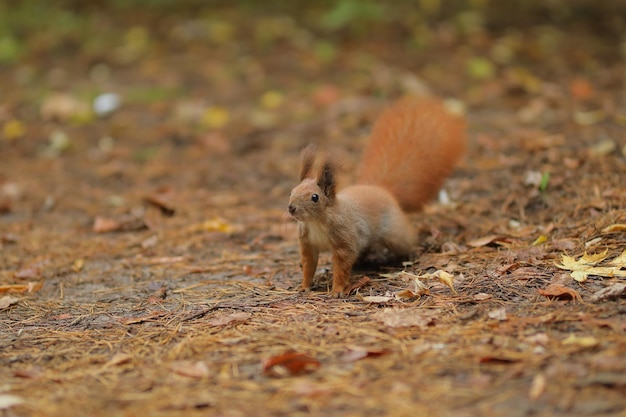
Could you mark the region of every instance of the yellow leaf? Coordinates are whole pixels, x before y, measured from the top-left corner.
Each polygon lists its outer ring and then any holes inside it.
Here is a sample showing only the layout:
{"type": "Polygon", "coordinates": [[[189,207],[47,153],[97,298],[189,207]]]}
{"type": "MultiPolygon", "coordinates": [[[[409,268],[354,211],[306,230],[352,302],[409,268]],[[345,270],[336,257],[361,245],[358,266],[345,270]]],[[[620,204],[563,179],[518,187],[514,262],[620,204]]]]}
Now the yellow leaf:
{"type": "Polygon", "coordinates": [[[534,246],[536,246],[541,244],[547,241],[548,237],[544,235],[540,235],[532,244],[534,246]]]}
{"type": "Polygon", "coordinates": [[[581,261],[588,265],[594,265],[604,260],[608,255],[608,249],[606,249],[604,253],[591,254],[585,253],[581,259],[580,261],[581,261]]]}
{"type": "Polygon", "coordinates": [[[13,119],[7,122],[3,125],[3,135],[6,139],[10,141],[21,138],[25,133],[25,128],[23,123],[18,120],[13,119]]]}
{"type": "Polygon", "coordinates": [[[79,272],[83,269],[85,260],[83,259],[85,258],[78,258],[73,264],[72,268],[74,272],[79,272]]]}
{"type": "Polygon", "coordinates": [[[571,334],[567,338],[562,341],[562,345],[576,345],[582,347],[593,347],[598,345],[599,341],[595,337],[591,336],[581,336],[581,337],[571,334]]]}
{"type": "Polygon", "coordinates": [[[200,228],[205,231],[216,231],[224,233],[230,233],[233,229],[232,225],[224,220],[219,218],[213,218],[215,219],[208,220],[202,223],[200,228]]]}
{"type": "Polygon", "coordinates": [[[594,275],[604,277],[626,277],[626,270],[621,269],[626,266],[626,250],[619,256],[612,260],[609,264],[614,266],[597,266],[595,265],[607,258],[608,249],[606,252],[595,254],[589,254],[585,253],[581,258],[577,260],[570,256],[562,255],[562,259],[561,264],[555,263],[555,266],[561,269],[572,271],[571,275],[576,281],[581,282],[585,281],[589,275],[594,275]]]}
{"type": "Polygon", "coordinates": [[[440,282],[441,282],[450,288],[453,293],[453,294],[457,295],[457,293],[453,286],[453,284],[454,276],[442,270],[439,270],[432,274],[434,275],[432,276],[438,278],[440,282]]]}
{"type": "Polygon", "coordinates": [[[261,106],[266,109],[274,109],[278,107],[282,104],[284,100],[284,96],[280,92],[274,91],[265,92],[261,98],[261,106]]]}
{"type": "Polygon", "coordinates": [[[230,114],[228,110],[222,107],[217,106],[213,106],[206,109],[202,117],[202,123],[207,127],[213,129],[218,129],[224,127],[228,122],[230,118],[230,114]]]}
{"type": "Polygon", "coordinates": [[[624,250],[620,255],[609,262],[608,263],[608,264],[620,267],[621,268],[626,268],[626,250],[624,250]]]}

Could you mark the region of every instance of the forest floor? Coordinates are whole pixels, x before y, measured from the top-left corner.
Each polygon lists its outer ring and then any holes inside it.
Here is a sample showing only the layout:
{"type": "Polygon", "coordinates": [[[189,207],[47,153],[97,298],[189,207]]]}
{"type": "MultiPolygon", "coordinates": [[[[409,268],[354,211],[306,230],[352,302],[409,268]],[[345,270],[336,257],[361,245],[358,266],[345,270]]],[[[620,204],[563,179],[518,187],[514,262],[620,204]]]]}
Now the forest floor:
{"type": "MultiPolygon", "coordinates": [[[[256,15],[243,9],[167,13],[84,10],[77,12],[51,8],[49,19],[58,26],[24,29],[22,36],[0,40],[0,75],[3,81],[0,117],[0,416],[136,415],[277,416],[575,416],[626,416],[626,108],[624,52],[612,37],[581,25],[569,27],[528,24],[496,30],[480,24],[481,10],[442,18],[412,31],[375,22],[371,32],[352,34],[327,15],[326,26],[336,24],[332,36],[279,12],[256,15]],[[311,142],[336,151],[343,162],[342,184],[348,184],[375,116],[398,96],[428,92],[464,105],[469,126],[467,155],[444,187],[446,196],[412,217],[419,239],[412,262],[377,270],[355,271],[353,294],[340,300],[328,297],[330,262],[323,254],[312,293],[297,292],[301,277],[295,224],[286,216],[286,200],[297,179],[300,149],[311,142]],[[440,269],[454,277],[451,281],[435,279],[432,274],[440,269]]],[[[34,11],[22,5],[5,18],[22,19],[34,11]]]]}

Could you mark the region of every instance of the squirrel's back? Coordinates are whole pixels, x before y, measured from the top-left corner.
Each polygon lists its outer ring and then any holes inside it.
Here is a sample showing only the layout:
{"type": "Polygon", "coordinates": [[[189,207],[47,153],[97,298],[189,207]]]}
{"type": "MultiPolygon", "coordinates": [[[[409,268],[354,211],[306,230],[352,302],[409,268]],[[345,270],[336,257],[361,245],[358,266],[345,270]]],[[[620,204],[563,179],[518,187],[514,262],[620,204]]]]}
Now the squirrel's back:
{"type": "Polygon", "coordinates": [[[358,183],[381,186],[391,192],[405,211],[418,211],[427,201],[434,197],[465,151],[466,139],[466,122],[464,118],[449,111],[441,100],[432,98],[407,98],[399,101],[384,111],[374,125],[370,139],[363,153],[358,175],[358,183]]]}

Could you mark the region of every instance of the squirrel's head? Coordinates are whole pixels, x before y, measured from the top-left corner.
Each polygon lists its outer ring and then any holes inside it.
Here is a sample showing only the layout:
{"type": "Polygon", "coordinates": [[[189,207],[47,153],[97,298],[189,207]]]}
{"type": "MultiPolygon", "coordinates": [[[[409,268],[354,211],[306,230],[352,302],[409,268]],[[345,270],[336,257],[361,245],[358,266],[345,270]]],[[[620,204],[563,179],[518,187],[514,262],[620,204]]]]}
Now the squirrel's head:
{"type": "Polygon", "coordinates": [[[301,152],[301,166],[300,177],[301,183],[292,190],[290,195],[288,209],[291,216],[299,221],[322,220],[326,215],[326,210],[334,204],[336,192],[335,165],[331,160],[327,159],[322,163],[316,175],[313,174],[313,167],[316,156],[315,146],[310,145],[301,152]]]}

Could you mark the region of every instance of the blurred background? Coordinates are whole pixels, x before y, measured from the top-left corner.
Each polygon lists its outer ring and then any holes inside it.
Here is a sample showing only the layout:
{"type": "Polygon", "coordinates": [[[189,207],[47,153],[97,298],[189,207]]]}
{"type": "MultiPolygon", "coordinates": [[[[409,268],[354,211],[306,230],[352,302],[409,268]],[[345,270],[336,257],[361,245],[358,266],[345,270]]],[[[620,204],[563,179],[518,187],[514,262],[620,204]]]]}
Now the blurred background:
{"type": "MultiPolygon", "coordinates": [[[[507,137],[508,115],[515,115],[515,121],[549,133],[568,129],[565,120],[581,127],[611,119],[611,129],[624,126],[624,58],[626,54],[626,2],[606,0],[463,1],[423,0],[385,2],[370,0],[307,1],[171,1],[167,0],[65,1],[22,0],[0,2],[0,152],[3,211],[12,211],[24,189],[40,186],[44,196],[79,189],[84,198],[96,182],[114,197],[94,196],[114,206],[126,206],[121,195],[134,186],[163,186],[177,176],[181,186],[215,190],[248,189],[262,178],[292,179],[299,149],[310,141],[339,145],[351,155],[357,153],[376,113],[390,100],[401,95],[431,93],[455,99],[469,110],[473,129],[507,137]],[[41,173],[65,174],[44,187],[41,173]],[[65,180],[79,181],[81,185],[58,187],[65,180]],[[25,172],[38,172],[28,186],[25,172]]],[[[259,184],[268,205],[285,195],[291,185],[259,184]]],[[[499,146],[493,152],[516,152],[499,146]]]]}

